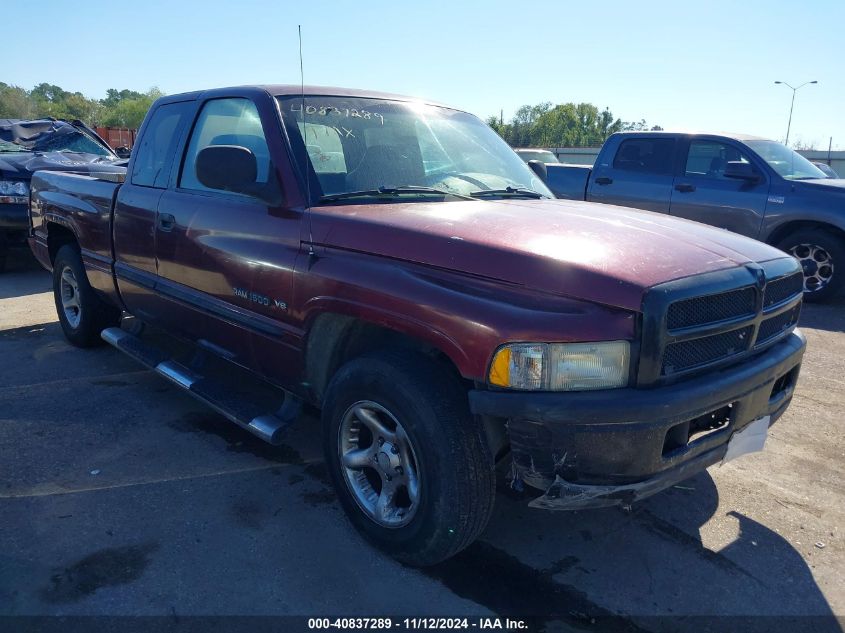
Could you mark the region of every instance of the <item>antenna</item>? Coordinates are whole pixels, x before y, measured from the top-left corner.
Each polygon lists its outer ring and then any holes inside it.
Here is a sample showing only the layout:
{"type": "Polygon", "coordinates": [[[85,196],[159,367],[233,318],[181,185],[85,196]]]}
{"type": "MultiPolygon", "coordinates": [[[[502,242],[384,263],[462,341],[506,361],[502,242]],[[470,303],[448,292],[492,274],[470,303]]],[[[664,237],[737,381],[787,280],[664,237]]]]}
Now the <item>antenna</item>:
{"type": "Polygon", "coordinates": [[[310,175],[308,167],[307,130],[307,126],[305,118],[305,107],[304,74],[303,66],[302,43],[301,25],[298,25],[299,52],[301,87],[301,106],[303,145],[303,166],[305,179],[306,193],[306,211],[308,224],[309,238],[309,257],[315,254],[313,248],[313,236],[311,223],[310,200],[311,202],[310,183],[310,175]]]}

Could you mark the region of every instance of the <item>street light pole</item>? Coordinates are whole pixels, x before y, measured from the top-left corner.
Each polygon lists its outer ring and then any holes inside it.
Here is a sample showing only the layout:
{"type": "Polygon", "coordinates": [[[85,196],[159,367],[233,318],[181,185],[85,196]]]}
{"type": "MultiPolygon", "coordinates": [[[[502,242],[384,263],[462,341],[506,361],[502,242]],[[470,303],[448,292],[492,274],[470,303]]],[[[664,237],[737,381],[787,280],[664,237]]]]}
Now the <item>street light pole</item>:
{"type": "Polygon", "coordinates": [[[789,136],[791,127],[791,121],[794,107],[795,95],[797,90],[809,84],[816,84],[819,82],[815,80],[814,81],[810,81],[795,87],[792,86],[786,82],[778,81],[773,82],[776,84],[781,84],[786,86],[793,91],[790,109],[790,111],[786,136],[785,145],[789,146],[788,145],[789,136]]]}

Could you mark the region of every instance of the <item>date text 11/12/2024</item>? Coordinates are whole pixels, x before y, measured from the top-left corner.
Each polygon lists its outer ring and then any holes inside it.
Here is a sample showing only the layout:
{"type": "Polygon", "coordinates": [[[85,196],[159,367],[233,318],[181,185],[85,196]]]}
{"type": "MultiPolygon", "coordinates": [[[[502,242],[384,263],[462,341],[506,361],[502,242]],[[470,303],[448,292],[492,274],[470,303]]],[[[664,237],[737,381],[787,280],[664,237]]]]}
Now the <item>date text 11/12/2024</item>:
{"type": "Polygon", "coordinates": [[[391,618],[368,618],[355,617],[351,618],[308,618],[308,630],[327,630],[331,629],[360,630],[388,630],[392,629],[411,630],[528,630],[528,625],[524,620],[518,619],[492,617],[470,618],[423,617],[419,618],[404,618],[400,620],[395,620],[391,618]]]}

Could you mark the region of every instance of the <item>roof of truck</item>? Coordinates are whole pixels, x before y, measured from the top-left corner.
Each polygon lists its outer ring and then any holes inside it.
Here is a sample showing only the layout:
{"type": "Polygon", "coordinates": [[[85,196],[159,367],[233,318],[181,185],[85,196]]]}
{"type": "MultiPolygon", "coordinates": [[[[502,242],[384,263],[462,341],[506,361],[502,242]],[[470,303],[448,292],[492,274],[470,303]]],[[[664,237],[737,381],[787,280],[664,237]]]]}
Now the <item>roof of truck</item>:
{"type": "Polygon", "coordinates": [[[248,85],[225,87],[168,95],[161,98],[162,102],[192,100],[208,93],[224,93],[229,91],[250,90],[262,90],[274,96],[297,96],[303,94],[307,96],[330,96],[360,98],[372,98],[410,102],[416,102],[459,110],[459,109],[435,101],[404,95],[368,90],[326,86],[290,84],[255,84],[248,85]]]}
{"type": "Polygon", "coordinates": [[[693,131],[687,130],[665,131],[667,130],[653,131],[644,131],[628,131],[620,132],[617,134],[628,136],[657,136],[661,135],[674,136],[705,136],[722,137],[739,141],[766,140],[772,140],[767,138],[746,134],[739,133],[721,132],[693,131]]]}

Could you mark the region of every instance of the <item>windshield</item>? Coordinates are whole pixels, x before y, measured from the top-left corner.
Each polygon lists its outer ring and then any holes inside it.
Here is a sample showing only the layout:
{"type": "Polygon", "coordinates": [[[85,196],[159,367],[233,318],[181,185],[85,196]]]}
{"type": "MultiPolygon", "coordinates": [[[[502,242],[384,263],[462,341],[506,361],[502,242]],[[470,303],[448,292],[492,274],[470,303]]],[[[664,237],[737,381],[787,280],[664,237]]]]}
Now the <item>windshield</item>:
{"type": "Polygon", "coordinates": [[[531,150],[515,150],[521,159],[527,162],[531,160],[538,160],[544,163],[559,163],[557,156],[553,153],[549,151],[531,150]]]}
{"type": "Polygon", "coordinates": [[[303,136],[307,149],[307,155],[316,177],[312,182],[320,190],[313,192],[316,198],[356,201],[368,196],[383,202],[386,196],[400,197],[405,201],[437,195],[470,196],[485,192],[484,197],[552,197],[551,193],[529,168],[495,132],[474,116],[446,108],[379,99],[320,96],[306,96],[303,118],[302,97],[278,97],[282,114],[298,162],[303,160],[303,136]],[[360,196],[342,196],[359,192],[360,196]]]}
{"type": "Polygon", "coordinates": [[[57,134],[46,137],[39,141],[35,147],[35,151],[43,152],[56,151],[67,151],[85,153],[111,157],[110,153],[98,143],[81,132],[77,131],[69,134],[57,134]]]}
{"type": "Polygon", "coordinates": [[[762,158],[783,178],[793,180],[806,179],[825,178],[825,174],[808,160],[796,152],[777,142],[766,140],[752,140],[745,143],[762,158]]]}

